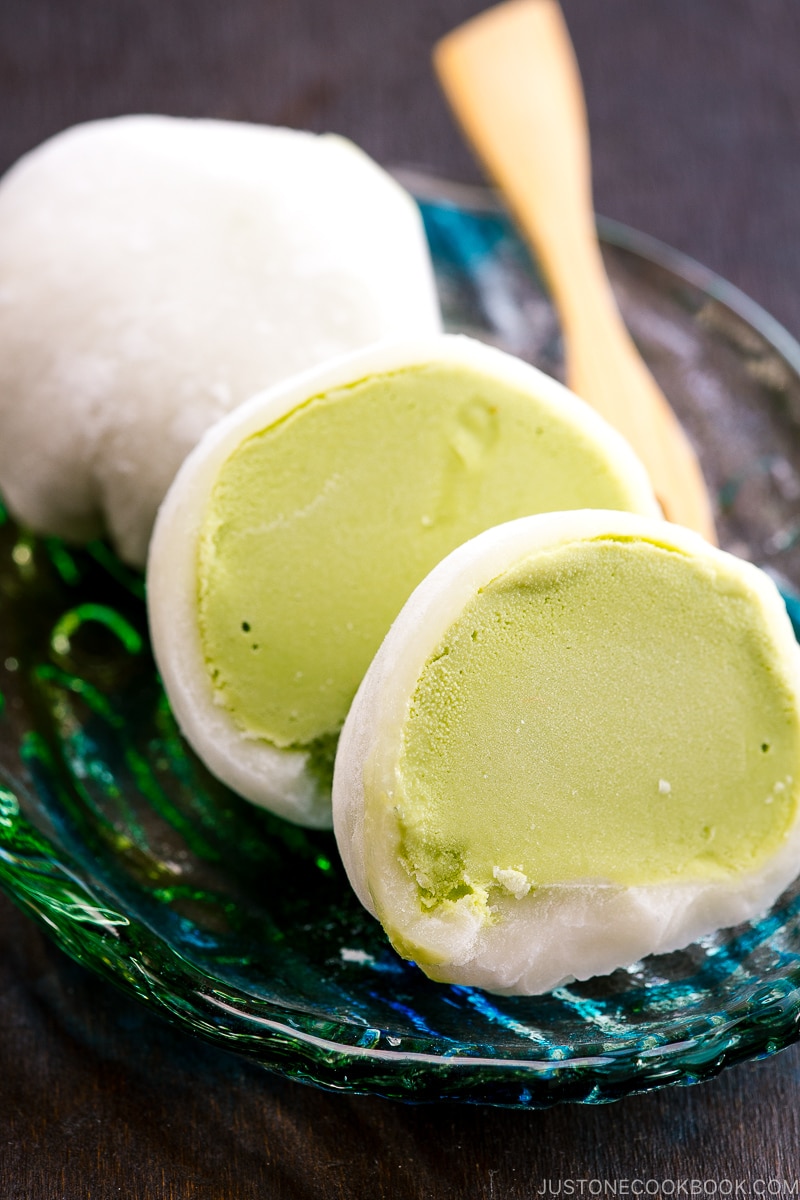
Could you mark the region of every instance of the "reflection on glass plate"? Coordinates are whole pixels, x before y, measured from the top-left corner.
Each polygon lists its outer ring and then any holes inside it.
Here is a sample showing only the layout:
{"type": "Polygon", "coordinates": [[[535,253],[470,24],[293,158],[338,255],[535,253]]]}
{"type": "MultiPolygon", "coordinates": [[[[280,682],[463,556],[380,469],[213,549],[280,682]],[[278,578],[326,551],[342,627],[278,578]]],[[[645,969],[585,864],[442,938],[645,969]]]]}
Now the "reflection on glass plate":
{"type": "MultiPolygon", "coordinates": [[[[713,936],[683,951],[538,998],[501,999],[473,989],[436,985],[398,957],[350,892],[331,835],[301,831],[242,802],[208,777],[178,734],[153,667],[147,640],[142,580],[122,567],[102,543],[78,553],[51,539],[33,538],[0,516],[0,885],[70,953],[185,1028],[298,1079],[338,1089],[418,1100],[449,1099],[533,1107],[564,1100],[600,1102],[654,1086],[709,1078],[727,1063],[775,1051],[795,1039],[800,1015],[800,886],[788,892],[764,920],[713,936]]],[[[800,584],[800,348],[758,308],[703,269],[620,227],[603,224],[604,250],[619,302],[640,348],[695,442],[717,501],[722,545],[775,570],[796,616],[792,587],[800,584]]],[[[420,200],[448,326],[482,336],[559,374],[560,342],[553,311],[519,241],[488,192],[454,189],[419,178],[410,180],[420,200]]]]}

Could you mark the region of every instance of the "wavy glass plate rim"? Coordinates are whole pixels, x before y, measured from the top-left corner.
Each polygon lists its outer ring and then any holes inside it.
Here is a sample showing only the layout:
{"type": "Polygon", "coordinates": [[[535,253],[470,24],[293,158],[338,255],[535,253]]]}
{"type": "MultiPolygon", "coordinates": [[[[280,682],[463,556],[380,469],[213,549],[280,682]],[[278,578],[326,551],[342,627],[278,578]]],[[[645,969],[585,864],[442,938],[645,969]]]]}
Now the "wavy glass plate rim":
{"type": "MultiPolygon", "coordinates": [[[[230,1048],[284,1075],[335,1090],[376,1094],[410,1100],[447,1099],[537,1108],[563,1100],[600,1104],[630,1093],[709,1078],[730,1063],[775,1052],[800,1038],[800,959],[775,985],[766,985],[727,1010],[724,1018],[696,1017],[685,1022],[680,1038],[632,1039],[624,1048],[570,1056],[526,1057],[479,1053],[487,1047],[453,1040],[451,1049],[433,1048],[434,1036],[394,1037],[387,1031],[276,1005],[220,982],[188,959],[145,919],[128,917],[114,894],[94,878],[81,876],[58,859],[64,855],[21,815],[14,790],[3,785],[4,764],[0,761],[0,887],[41,925],[70,956],[149,1004],[164,1017],[211,1042],[230,1048]],[[54,885],[50,893],[36,885],[44,875],[54,885]],[[147,966],[151,959],[161,960],[155,973],[147,966]]],[[[727,307],[745,321],[800,375],[800,344],[767,313],[732,285],[683,254],[620,223],[597,218],[602,239],[660,267],[727,307]]],[[[500,211],[502,205],[488,189],[455,184],[411,171],[396,172],[417,198],[452,203],[468,211],[500,211]]]]}
{"type": "MultiPolygon", "coordinates": [[[[755,329],[796,372],[800,375],[800,341],[761,305],[739,288],[691,256],[650,235],[617,220],[597,213],[596,224],[601,243],[627,250],[639,257],[665,269],[672,274],[718,301],[755,329]]],[[[463,209],[504,214],[506,210],[500,195],[492,188],[478,184],[466,184],[440,177],[412,166],[399,166],[391,172],[418,200],[447,201],[463,209]]]]}

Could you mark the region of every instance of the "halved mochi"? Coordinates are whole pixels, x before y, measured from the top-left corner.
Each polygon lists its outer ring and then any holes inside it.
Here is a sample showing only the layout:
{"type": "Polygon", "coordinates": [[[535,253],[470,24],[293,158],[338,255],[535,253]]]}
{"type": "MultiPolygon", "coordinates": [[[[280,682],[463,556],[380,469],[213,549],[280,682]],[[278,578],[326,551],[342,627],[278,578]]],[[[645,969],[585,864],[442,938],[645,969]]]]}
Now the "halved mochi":
{"type": "Polygon", "coordinates": [[[81,542],[107,533],[123,560],[143,568],[155,513],[182,461],[208,427],[254,393],[341,353],[383,340],[439,333],[441,326],[430,261],[418,209],[401,187],[363,152],[343,138],[234,122],[141,115],[93,122],[62,132],[22,158],[0,182],[0,489],[15,515],[37,531],[81,542]]]}
{"type": "Polygon", "coordinates": [[[448,556],[416,590],[399,615],[360,686],[340,739],[333,793],[336,838],[351,882],[363,904],[380,920],[395,948],[435,979],[510,993],[534,994],[683,946],[702,934],[752,918],[766,910],[800,871],[800,714],[800,653],[777,589],[763,573],[676,526],[622,513],[587,511],[533,516],[487,531],[448,556]]]}
{"type": "Polygon", "coordinates": [[[646,472],[622,438],[580,400],[530,366],[467,338],[443,337],[358,353],[254,398],[210,430],[180,471],[158,516],[149,560],[148,591],[154,649],[169,697],[183,732],[211,770],[242,795],[300,823],[329,826],[331,777],[336,740],[358,685],[395,616],[418,583],[448,552],[486,528],[530,512],[594,506],[657,512],[646,472]]]}

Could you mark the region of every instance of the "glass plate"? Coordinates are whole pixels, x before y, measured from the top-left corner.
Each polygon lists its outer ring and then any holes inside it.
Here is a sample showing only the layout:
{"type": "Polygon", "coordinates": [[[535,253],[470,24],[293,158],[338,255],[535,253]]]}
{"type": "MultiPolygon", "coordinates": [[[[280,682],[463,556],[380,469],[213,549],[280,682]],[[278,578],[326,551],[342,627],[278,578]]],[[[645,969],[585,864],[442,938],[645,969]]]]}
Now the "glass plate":
{"type": "MultiPolygon", "coordinates": [[[[710,1078],[729,1062],[772,1053],[796,1039],[800,1014],[800,886],[790,890],[763,920],[709,937],[691,947],[543,997],[503,999],[470,988],[438,986],[397,956],[349,890],[331,835],[300,830],[249,806],[211,779],[181,740],[156,675],[148,646],[141,578],[122,567],[103,543],[77,553],[56,540],[31,537],[3,515],[0,530],[0,884],[67,952],[184,1028],[296,1079],[335,1089],[424,1101],[443,1099],[534,1107],[561,1101],[605,1102],[635,1091],[710,1078]]],[[[695,264],[625,228],[603,222],[604,252],[621,308],[645,356],[696,444],[717,501],[722,544],[778,572],[795,616],[794,584],[800,584],[800,486],[797,420],[800,413],[800,348],[747,298],[695,264]]],[[[490,194],[406,177],[419,197],[448,326],[488,339],[559,374],[562,353],[554,313],[520,242],[490,194]]]]}

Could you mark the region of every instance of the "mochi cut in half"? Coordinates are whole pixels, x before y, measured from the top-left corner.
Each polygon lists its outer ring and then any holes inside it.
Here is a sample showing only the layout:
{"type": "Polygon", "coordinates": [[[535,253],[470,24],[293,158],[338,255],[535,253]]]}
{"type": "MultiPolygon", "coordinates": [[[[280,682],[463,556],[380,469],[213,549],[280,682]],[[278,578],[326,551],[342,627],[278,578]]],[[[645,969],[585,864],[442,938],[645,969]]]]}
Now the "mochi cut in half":
{"type": "Polygon", "coordinates": [[[81,542],[107,533],[124,561],[142,568],[156,510],[183,459],[211,424],[261,389],[344,352],[387,339],[438,333],[441,327],[429,255],[417,207],[401,187],[354,145],[339,137],[223,121],[134,116],[88,123],[63,132],[21,159],[0,182],[0,490],[14,514],[34,530],[81,542]]]}
{"type": "Polygon", "coordinates": [[[340,738],[333,797],[336,836],[348,876],[363,904],[380,920],[395,948],[434,979],[510,994],[536,994],[564,982],[606,972],[763,913],[800,871],[800,713],[800,653],[779,594],[766,575],[679,527],[623,513],[586,511],[533,516],[485,532],[446,558],[409,598],[363,680],[340,738]]]}
{"type": "Polygon", "coordinates": [[[417,584],[450,551],[486,528],[530,512],[598,505],[653,513],[657,509],[645,471],[624,440],[581,401],[531,366],[468,338],[444,337],[360,352],[252,399],[211,429],[180,470],[157,519],[148,567],[149,610],[155,654],[174,712],[188,740],[213,773],[246,797],[300,823],[330,825],[330,780],[336,741],[357,687],[395,617],[417,584]]]}

